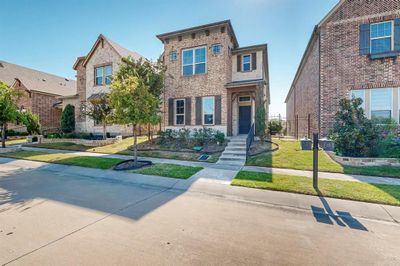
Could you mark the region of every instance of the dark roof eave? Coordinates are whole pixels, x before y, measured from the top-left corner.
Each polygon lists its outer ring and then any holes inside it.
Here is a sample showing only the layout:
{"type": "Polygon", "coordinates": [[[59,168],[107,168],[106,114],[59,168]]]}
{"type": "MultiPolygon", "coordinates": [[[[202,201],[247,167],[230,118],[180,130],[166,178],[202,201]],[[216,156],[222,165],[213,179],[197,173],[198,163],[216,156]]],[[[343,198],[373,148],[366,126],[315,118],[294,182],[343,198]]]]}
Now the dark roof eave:
{"type": "Polygon", "coordinates": [[[267,50],[267,48],[268,44],[266,43],[262,44],[260,44],[254,45],[243,47],[236,48],[232,50],[232,53],[237,53],[245,51],[254,50],[258,50],[260,49],[267,50]]]}
{"type": "Polygon", "coordinates": [[[224,21],[220,21],[212,23],[202,25],[183,29],[181,30],[174,31],[156,35],[156,36],[160,41],[164,41],[162,40],[167,37],[177,36],[184,33],[188,33],[190,32],[197,31],[220,25],[227,24],[230,31],[233,37],[234,41],[235,47],[239,47],[239,45],[234,31],[230,20],[222,20],[224,21]]]}

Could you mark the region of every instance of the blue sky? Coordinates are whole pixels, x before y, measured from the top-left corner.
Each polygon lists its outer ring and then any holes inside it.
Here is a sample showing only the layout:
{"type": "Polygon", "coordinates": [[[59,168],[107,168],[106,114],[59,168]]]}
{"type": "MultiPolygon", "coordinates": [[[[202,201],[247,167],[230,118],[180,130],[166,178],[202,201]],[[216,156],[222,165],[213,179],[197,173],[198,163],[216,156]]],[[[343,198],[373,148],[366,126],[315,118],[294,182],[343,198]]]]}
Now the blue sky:
{"type": "Polygon", "coordinates": [[[72,68],[76,57],[87,54],[100,32],[128,49],[136,51],[148,58],[155,59],[162,53],[163,46],[155,36],[157,34],[231,18],[240,46],[244,46],[262,43],[269,43],[269,60],[271,91],[270,115],[285,114],[285,98],[314,27],[339,0],[222,0],[182,1],[172,0],[168,1],[100,0],[0,0],[1,15],[0,24],[0,59],[73,79],[75,74],[72,68]]]}

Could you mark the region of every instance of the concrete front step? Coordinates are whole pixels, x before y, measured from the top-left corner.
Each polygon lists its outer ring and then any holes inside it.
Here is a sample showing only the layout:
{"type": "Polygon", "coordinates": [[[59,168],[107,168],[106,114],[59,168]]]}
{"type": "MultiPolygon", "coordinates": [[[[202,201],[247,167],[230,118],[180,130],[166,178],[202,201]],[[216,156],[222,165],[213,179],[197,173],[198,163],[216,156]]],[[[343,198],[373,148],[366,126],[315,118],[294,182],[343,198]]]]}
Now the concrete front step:
{"type": "Polygon", "coordinates": [[[246,153],[246,148],[239,148],[231,147],[227,147],[224,152],[233,153],[246,153]]]}
{"type": "Polygon", "coordinates": [[[220,155],[222,156],[218,159],[223,160],[232,160],[245,161],[246,159],[246,157],[245,156],[241,156],[225,155],[220,155]]]}
{"type": "Polygon", "coordinates": [[[231,151],[226,151],[222,153],[222,156],[226,155],[229,156],[246,156],[246,152],[244,151],[245,152],[231,151]]]}
{"type": "Polygon", "coordinates": [[[234,141],[230,141],[228,144],[228,145],[231,144],[239,144],[246,145],[246,141],[238,140],[232,140],[234,141]]]}

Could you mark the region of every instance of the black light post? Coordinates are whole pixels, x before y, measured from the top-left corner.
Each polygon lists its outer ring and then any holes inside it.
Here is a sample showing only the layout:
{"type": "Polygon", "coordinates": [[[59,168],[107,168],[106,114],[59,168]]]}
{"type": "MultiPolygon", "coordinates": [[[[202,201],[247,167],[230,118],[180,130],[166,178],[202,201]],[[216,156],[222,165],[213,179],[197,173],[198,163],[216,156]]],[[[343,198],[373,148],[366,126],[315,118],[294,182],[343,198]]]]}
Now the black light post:
{"type": "Polygon", "coordinates": [[[313,136],[313,185],[314,189],[318,190],[318,153],[319,147],[318,149],[319,144],[318,143],[319,139],[319,135],[318,133],[314,133],[313,136]]]}

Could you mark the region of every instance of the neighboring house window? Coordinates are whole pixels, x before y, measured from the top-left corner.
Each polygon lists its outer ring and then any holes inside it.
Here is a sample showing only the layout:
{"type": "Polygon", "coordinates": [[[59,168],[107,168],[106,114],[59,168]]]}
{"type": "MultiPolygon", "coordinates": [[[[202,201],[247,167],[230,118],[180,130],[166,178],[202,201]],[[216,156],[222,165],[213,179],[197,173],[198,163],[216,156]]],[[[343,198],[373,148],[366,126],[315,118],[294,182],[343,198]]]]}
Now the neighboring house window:
{"type": "Polygon", "coordinates": [[[365,90],[353,90],[351,93],[351,98],[360,98],[362,99],[362,103],[361,107],[365,110],[365,90]]]}
{"type": "Polygon", "coordinates": [[[392,51],[393,41],[393,21],[389,21],[387,22],[378,23],[372,24],[370,26],[370,38],[371,54],[376,54],[388,52],[392,51]]]}
{"type": "Polygon", "coordinates": [[[212,47],[212,53],[215,55],[217,55],[221,53],[221,44],[213,44],[212,47]]]}
{"type": "Polygon", "coordinates": [[[242,62],[242,71],[251,71],[251,55],[243,55],[242,62]]]}
{"type": "Polygon", "coordinates": [[[215,104],[215,99],[212,95],[212,97],[204,97],[203,100],[203,104],[202,108],[203,112],[203,124],[206,125],[213,125],[214,123],[215,104]]]}
{"type": "Polygon", "coordinates": [[[95,70],[95,85],[97,86],[104,85],[109,85],[111,84],[112,72],[112,66],[110,65],[106,65],[108,66],[96,67],[95,70]]]}
{"type": "Polygon", "coordinates": [[[185,100],[183,99],[178,99],[176,100],[175,101],[175,125],[184,125],[185,123],[185,100]]]}
{"type": "Polygon", "coordinates": [[[176,61],[177,59],[177,52],[176,51],[172,51],[170,54],[170,61],[176,61]]]}
{"type": "Polygon", "coordinates": [[[371,108],[371,118],[374,119],[383,120],[392,118],[392,89],[388,88],[386,89],[372,89],[371,92],[371,104],[370,102],[371,108]]]}
{"type": "Polygon", "coordinates": [[[183,50],[182,55],[182,73],[184,76],[188,76],[196,74],[202,74],[206,73],[206,48],[204,47],[198,47],[200,48],[196,48],[183,50]]]}

